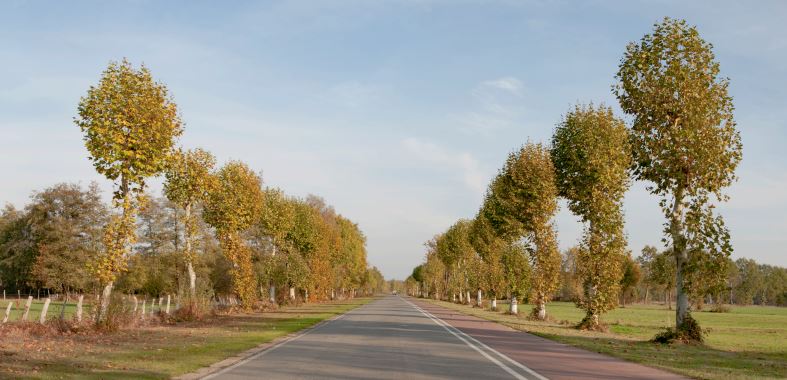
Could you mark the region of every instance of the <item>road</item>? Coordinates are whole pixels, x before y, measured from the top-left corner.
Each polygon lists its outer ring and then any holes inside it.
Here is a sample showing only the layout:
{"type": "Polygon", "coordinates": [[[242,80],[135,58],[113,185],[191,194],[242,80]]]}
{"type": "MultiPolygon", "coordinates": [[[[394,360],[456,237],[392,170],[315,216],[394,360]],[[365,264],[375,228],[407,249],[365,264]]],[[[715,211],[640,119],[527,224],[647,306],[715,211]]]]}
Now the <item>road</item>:
{"type": "Polygon", "coordinates": [[[215,379],[478,379],[681,379],[676,375],[556,343],[494,323],[463,315],[426,302],[394,296],[386,296],[349,312],[289,340],[285,341],[206,378],[215,379]]]}

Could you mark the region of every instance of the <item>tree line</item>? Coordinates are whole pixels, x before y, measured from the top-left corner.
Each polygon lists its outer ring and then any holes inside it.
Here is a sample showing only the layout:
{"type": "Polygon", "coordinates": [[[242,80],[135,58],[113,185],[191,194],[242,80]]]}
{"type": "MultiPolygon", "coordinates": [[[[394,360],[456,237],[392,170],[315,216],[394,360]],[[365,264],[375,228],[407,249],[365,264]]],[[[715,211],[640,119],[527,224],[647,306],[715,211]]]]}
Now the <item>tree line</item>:
{"type": "Polygon", "coordinates": [[[729,198],[722,191],[737,179],[735,171],[742,157],[742,144],[733,115],[732,97],[728,93],[729,79],[722,76],[710,44],[701,38],[696,28],[681,20],[665,18],[639,41],[628,44],[619,65],[612,91],[630,122],[616,116],[611,108],[603,104],[576,104],[558,122],[549,144],[529,142],[510,154],[489,185],[484,200],[473,219],[459,221],[427,243],[426,261],[415,269],[407,281],[409,290],[425,296],[471,302],[470,292],[475,292],[477,305],[485,293],[495,308],[498,297],[510,299],[510,312],[517,313],[518,301],[523,299],[533,304],[531,318],[547,319],[547,304],[567,286],[566,265],[571,265],[570,279],[575,285],[572,299],[586,313],[578,328],[599,329],[601,316],[618,305],[621,294],[631,290],[636,264],[628,251],[624,227],[623,198],[633,180],[648,182],[648,191],[659,198],[664,217],[665,260],[672,264],[674,275],[666,281],[675,293],[676,327],[664,335],[668,340],[702,341],[702,332],[689,310],[726,279],[732,250],[730,235],[722,217],[715,212],[715,205],[729,198]],[[554,220],[559,198],[565,200],[570,211],[580,218],[584,231],[576,247],[560,257],[554,220]]]}
{"type": "Polygon", "coordinates": [[[76,184],[62,183],[34,193],[29,203],[21,210],[7,204],[0,214],[0,286],[11,293],[42,289],[53,292],[100,292],[96,321],[103,320],[114,291],[155,296],[176,292],[187,299],[186,306],[220,295],[233,295],[243,309],[249,309],[262,300],[278,302],[333,299],[380,292],[386,284],[380,272],[367,264],[366,238],[356,223],[340,214],[319,196],[293,197],[276,188],[263,186],[261,177],[241,161],[230,161],[217,168],[215,156],[202,148],[186,149],[175,145],[184,128],[177,107],[164,84],[154,80],[147,66],[135,67],[126,60],[110,63],[97,84],[81,99],[75,122],[84,134],[85,145],[96,170],[113,183],[112,203],[104,204],[97,183],[86,188],[76,184]],[[148,192],[147,180],[154,176],[164,176],[163,197],[156,197],[148,192]]]}

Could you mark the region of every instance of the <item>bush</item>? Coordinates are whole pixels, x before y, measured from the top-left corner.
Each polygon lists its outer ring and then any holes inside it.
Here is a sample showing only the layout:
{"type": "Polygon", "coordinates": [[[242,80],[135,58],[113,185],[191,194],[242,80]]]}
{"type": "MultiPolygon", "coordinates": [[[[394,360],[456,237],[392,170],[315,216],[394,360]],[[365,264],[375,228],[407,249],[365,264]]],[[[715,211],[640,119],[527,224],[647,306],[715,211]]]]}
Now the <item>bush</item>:
{"type": "MultiPolygon", "coordinates": [[[[97,321],[96,328],[99,330],[114,332],[125,326],[130,324],[135,320],[133,310],[129,304],[125,302],[122,294],[115,293],[111,296],[109,304],[107,308],[106,315],[102,316],[101,320],[97,321]]],[[[96,310],[100,309],[100,305],[93,309],[96,310]]]]}
{"type": "Polygon", "coordinates": [[[194,296],[188,295],[190,293],[188,288],[181,287],[180,294],[188,294],[183,300],[183,304],[170,315],[169,320],[175,322],[200,320],[205,316],[213,312],[212,300],[214,295],[211,287],[203,282],[199,282],[194,296]]]}
{"type": "Polygon", "coordinates": [[[720,304],[716,304],[710,311],[710,312],[721,313],[726,313],[731,312],[731,307],[728,305],[720,304]]]}
{"type": "Polygon", "coordinates": [[[695,319],[692,318],[690,314],[686,314],[683,325],[677,329],[671,328],[666,328],[652,339],[652,342],[666,344],[676,342],[680,342],[688,344],[697,343],[702,343],[704,340],[704,336],[707,335],[707,330],[703,330],[695,319]]]}

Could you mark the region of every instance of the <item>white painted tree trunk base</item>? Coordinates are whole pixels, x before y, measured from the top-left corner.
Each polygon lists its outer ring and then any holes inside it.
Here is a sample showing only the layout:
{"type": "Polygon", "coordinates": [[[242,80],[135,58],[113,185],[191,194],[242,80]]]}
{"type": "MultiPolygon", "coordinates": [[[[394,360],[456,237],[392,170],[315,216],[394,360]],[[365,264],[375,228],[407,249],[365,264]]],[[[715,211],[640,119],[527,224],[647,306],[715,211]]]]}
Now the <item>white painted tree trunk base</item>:
{"type": "Polygon", "coordinates": [[[510,303],[509,313],[516,315],[518,314],[518,302],[516,297],[512,297],[510,303]]]}

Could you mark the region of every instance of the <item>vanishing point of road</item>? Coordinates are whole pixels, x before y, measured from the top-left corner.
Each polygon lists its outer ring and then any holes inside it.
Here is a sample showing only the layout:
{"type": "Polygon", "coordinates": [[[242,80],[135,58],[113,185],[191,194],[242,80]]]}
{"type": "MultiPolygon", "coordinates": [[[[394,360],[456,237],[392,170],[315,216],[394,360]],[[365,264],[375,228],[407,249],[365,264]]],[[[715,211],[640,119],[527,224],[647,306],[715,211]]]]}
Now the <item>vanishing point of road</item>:
{"type": "Polygon", "coordinates": [[[238,363],[206,377],[212,379],[683,379],[677,375],[561,344],[508,328],[502,325],[465,315],[419,300],[387,295],[260,352],[238,363]]]}

